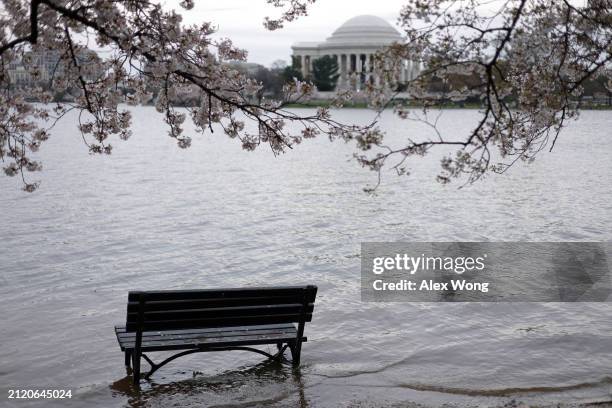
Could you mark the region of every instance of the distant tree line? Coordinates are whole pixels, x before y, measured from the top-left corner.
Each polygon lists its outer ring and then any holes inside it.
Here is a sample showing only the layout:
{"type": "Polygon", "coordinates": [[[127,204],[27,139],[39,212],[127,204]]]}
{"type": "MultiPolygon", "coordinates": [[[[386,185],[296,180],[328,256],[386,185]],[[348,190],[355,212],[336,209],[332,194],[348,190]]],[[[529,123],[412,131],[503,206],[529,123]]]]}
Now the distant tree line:
{"type": "MultiPolygon", "coordinates": [[[[478,74],[472,72],[465,74],[453,73],[442,76],[430,75],[425,75],[425,88],[430,94],[435,95],[435,99],[440,102],[463,105],[464,104],[479,104],[483,102],[478,92],[472,92],[478,88],[481,83],[481,79],[478,74]]],[[[601,76],[586,79],[582,84],[582,92],[573,99],[579,103],[583,102],[588,105],[596,104],[612,106],[612,92],[606,85],[607,79],[601,76]]],[[[501,60],[499,63],[499,70],[500,74],[507,75],[508,61],[501,60]]],[[[512,104],[517,101],[517,93],[511,93],[503,98],[507,103],[512,104]]],[[[400,91],[405,88],[405,84],[400,84],[400,91]]],[[[502,82],[500,77],[496,82],[502,82]]]]}
{"type": "MultiPolygon", "coordinates": [[[[335,90],[339,76],[339,67],[337,61],[328,55],[312,61],[312,74],[304,79],[299,61],[295,58],[290,66],[273,65],[270,69],[260,64],[254,68],[247,69],[247,65],[236,65],[237,69],[241,70],[245,75],[260,82],[263,86],[258,94],[258,98],[268,98],[277,99],[282,97],[282,89],[284,85],[296,79],[300,81],[304,80],[311,81],[318,91],[327,92],[335,90]]],[[[468,74],[449,74],[442,78],[434,76],[428,76],[425,88],[437,101],[445,101],[449,104],[463,105],[467,104],[474,105],[482,102],[478,94],[471,91],[479,86],[481,79],[474,73],[468,74]]],[[[589,104],[595,102],[612,106],[612,93],[606,86],[606,80],[602,77],[597,77],[583,82],[583,92],[578,99],[589,104]]],[[[505,98],[511,104],[517,96],[511,94],[505,98]]],[[[400,83],[395,91],[402,92],[405,88],[405,84],[400,83]]],[[[500,67],[504,65],[502,60],[500,67]]]]}
{"type": "Polygon", "coordinates": [[[306,78],[303,77],[301,67],[298,59],[293,59],[291,65],[287,66],[283,66],[280,64],[273,64],[270,69],[261,65],[245,64],[234,64],[235,67],[248,77],[260,82],[263,86],[258,95],[260,99],[264,97],[277,99],[282,97],[282,90],[284,85],[291,82],[307,80],[312,82],[319,91],[327,92],[335,90],[339,76],[339,67],[337,61],[329,56],[324,56],[313,61],[312,75],[310,75],[306,78]]]}
{"type": "MultiPolygon", "coordinates": [[[[312,82],[318,91],[329,92],[335,90],[339,76],[339,67],[337,61],[327,55],[312,61],[312,74],[304,78],[299,59],[293,59],[291,65],[286,66],[278,61],[269,68],[262,65],[250,63],[231,63],[232,66],[246,76],[262,84],[261,89],[254,95],[259,103],[263,98],[272,99],[283,99],[282,91],[283,86],[296,80],[312,82]]],[[[476,105],[482,102],[479,96],[470,91],[478,87],[481,81],[475,73],[470,74],[448,74],[443,78],[428,75],[428,83],[425,88],[436,100],[460,106],[465,104],[476,105]]],[[[606,80],[602,76],[584,81],[583,85],[583,91],[578,100],[588,105],[596,104],[612,106],[612,93],[606,86],[606,80]]],[[[35,86],[52,93],[52,100],[57,102],[74,100],[69,89],[59,90],[53,89],[49,81],[41,78],[37,81],[31,81],[13,84],[18,87],[35,86]]],[[[200,102],[199,97],[194,95],[176,95],[174,101],[180,105],[187,106],[197,106],[200,102]]],[[[152,98],[143,102],[151,104],[155,102],[160,90],[150,84],[146,87],[152,98]]],[[[126,95],[135,91],[130,86],[123,86],[118,89],[121,94],[126,95]]],[[[400,83],[396,91],[400,92],[406,89],[406,85],[400,83]]],[[[511,104],[516,95],[510,95],[505,98],[511,104]]],[[[28,96],[27,101],[37,101],[36,96],[28,96]]],[[[499,64],[503,68],[503,61],[499,64]]]]}

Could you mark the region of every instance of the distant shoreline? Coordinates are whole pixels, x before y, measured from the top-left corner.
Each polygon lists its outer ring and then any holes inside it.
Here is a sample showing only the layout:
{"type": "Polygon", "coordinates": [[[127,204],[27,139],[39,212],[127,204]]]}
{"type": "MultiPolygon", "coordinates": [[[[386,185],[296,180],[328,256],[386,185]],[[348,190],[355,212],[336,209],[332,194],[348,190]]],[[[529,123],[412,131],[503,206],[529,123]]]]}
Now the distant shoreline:
{"type": "MultiPolygon", "coordinates": [[[[331,100],[312,100],[299,103],[288,103],[283,106],[286,108],[315,108],[324,107],[333,108],[331,100]]],[[[476,103],[453,103],[449,102],[440,105],[430,106],[431,109],[457,109],[476,110],[485,108],[481,105],[476,103]]],[[[587,111],[612,111],[612,105],[603,105],[586,103],[578,107],[578,110],[587,111]]],[[[358,102],[348,101],[343,104],[342,108],[365,109],[372,109],[367,102],[361,101],[358,102]]],[[[421,109],[425,105],[413,103],[408,103],[406,106],[411,109],[421,109]]],[[[64,99],[53,100],[53,103],[63,103],[72,102],[72,100],[64,99]]],[[[181,108],[194,107],[194,105],[180,104],[173,105],[181,108]]],[[[154,106],[154,103],[144,103],[139,106],[154,106]]],[[[42,103],[37,100],[26,100],[30,103],[42,103]]]]}
{"type": "MultiPolygon", "coordinates": [[[[309,108],[328,107],[332,107],[331,101],[325,100],[315,100],[311,101],[298,103],[290,103],[284,106],[286,107],[291,108],[309,108]]],[[[430,108],[457,109],[475,110],[485,108],[479,104],[469,103],[461,104],[453,103],[449,103],[435,106],[430,108]]],[[[598,105],[584,104],[577,109],[584,110],[605,111],[612,110],[612,105],[598,105]]],[[[371,109],[366,102],[345,102],[342,108],[367,109],[371,109]]],[[[408,104],[409,109],[410,108],[418,109],[423,108],[423,105],[417,104],[408,104]]]]}

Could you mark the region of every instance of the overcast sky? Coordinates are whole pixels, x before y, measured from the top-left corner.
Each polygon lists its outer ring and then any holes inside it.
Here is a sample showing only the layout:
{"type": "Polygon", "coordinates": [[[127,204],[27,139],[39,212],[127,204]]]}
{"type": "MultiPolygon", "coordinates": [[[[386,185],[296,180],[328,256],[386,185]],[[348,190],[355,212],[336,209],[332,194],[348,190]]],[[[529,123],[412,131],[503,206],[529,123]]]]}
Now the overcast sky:
{"type": "MultiPolygon", "coordinates": [[[[323,41],[345,21],[357,15],[368,14],[379,16],[395,26],[400,9],[405,0],[318,0],[310,9],[309,15],[287,24],[283,29],[272,32],[265,29],[262,23],[265,16],[277,17],[280,11],[267,4],[265,0],[231,0],[215,1],[205,0],[195,2],[195,8],[188,12],[183,12],[187,24],[209,21],[217,25],[220,36],[228,37],[238,46],[249,51],[248,60],[268,66],[277,59],[283,59],[289,63],[292,43],[303,41],[323,41]]],[[[165,6],[180,9],[173,5],[179,1],[167,1],[165,6]]]]}

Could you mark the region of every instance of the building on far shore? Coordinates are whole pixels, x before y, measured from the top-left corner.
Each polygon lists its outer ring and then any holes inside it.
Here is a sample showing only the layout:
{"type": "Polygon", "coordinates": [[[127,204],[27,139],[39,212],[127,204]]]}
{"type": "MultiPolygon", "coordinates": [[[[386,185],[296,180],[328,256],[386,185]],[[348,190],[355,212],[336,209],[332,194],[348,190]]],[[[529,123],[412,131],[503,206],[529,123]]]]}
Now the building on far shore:
{"type": "MultiPolygon", "coordinates": [[[[8,74],[12,86],[21,87],[30,87],[40,85],[48,85],[52,79],[61,75],[64,71],[64,66],[67,62],[62,62],[62,57],[58,50],[44,50],[35,51],[28,51],[24,53],[22,57],[9,63],[8,74]]],[[[99,58],[95,52],[91,50],[78,50],[76,53],[76,59],[81,68],[83,77],[89,80],[94,80],[102,74],[98,65],[99,58]]]]}
{"type": "MultiPolygon", "coordinates": [[[[330,56],[337,61],[340,75],[335,89],[350,89],[357,90],[362,89],[363,85],[370,81],[379,83],[379,79],[372,74],[373,58],[374,54],[393,43],[403,41],[401,34],[390,24],[380,17],[369,15],[362,15],[351,18],[343,24],[328,38],[323,42],[303,42],[297,43],[292,46],[294,60],[300,68],[303,76],[307,78],[312,72],[312,64],[315,59],[325,56],[330,56]]],[[[405,60],[401,68],[400,79],[404,82],[415,77],[421,69],[418,62],[405,60]]]]}

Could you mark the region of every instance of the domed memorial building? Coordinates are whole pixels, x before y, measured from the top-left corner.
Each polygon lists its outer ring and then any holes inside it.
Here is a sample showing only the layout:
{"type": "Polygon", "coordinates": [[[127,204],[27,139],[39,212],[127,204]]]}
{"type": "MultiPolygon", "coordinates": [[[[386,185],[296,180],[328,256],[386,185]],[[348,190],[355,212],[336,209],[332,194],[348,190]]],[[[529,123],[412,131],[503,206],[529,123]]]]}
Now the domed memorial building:
{"type": "MultiPolygon", "coordinates": [[[[351,18],[334,31],[331,36],[321,43],[311,42],[303,42],[297,43],[292,46],[294,60],[305,78],[309,77],[312,71],[312,62],[318,58],[325,56],[329,56],[335,59],[338,64],[340,75],[335,89],[360,89],[366,81],[379,81],[371,75],[372,68],[373,54],[394,43],[403,41],[401,34],[390,24],[385,20],[379,17],[370,15],[362,15],[351,18]]],[[[415,77],[419,71],[419,64],[414,61],[404,61],[401,73],[401,80],[409,80],[415,77]]]]}

